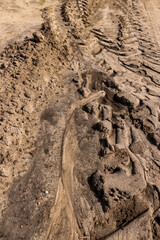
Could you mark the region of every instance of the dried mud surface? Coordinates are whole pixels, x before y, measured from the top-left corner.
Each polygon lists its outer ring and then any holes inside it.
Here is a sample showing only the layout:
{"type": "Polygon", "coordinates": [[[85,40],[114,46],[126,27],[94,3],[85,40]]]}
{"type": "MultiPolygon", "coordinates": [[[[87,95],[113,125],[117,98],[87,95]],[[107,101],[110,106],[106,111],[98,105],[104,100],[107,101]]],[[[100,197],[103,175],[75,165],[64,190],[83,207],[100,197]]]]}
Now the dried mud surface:
{"type": "Polygon", "coordinates": [[[158,0],[115,0],[111,1],[105,0],[23,1],[7,1],[7,6],[0,0],[1,24],[2,28],[0,52],[0,103],[1,107],[0,124],[0,212],[0,240],[54,240],[109,240],[160,240],[160,79],[160,4],[158,0]]]}

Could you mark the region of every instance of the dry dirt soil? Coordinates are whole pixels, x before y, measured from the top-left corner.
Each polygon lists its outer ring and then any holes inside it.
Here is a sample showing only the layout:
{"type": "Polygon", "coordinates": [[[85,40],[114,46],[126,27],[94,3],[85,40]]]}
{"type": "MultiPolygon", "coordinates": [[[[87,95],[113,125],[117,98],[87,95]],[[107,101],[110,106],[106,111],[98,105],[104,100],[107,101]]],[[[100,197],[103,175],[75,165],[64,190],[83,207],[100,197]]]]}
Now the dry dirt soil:
{"type": "Polygon", "coordinates": [[[0,0],[0,110],[0,240],[133,240],[160,240],[160,20],[160,0],[154,0],[25,0],[0,0]]]}

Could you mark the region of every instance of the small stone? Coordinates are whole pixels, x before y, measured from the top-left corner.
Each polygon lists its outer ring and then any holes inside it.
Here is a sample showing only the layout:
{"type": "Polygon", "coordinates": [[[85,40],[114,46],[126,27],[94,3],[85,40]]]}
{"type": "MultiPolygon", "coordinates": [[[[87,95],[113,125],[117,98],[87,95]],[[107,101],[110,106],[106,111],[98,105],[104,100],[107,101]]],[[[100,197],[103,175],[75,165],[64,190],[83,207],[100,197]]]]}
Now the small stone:
{"type": "Polygon", "coordinates": [[[26,98],[31,98],[31,94],[29,93],[30,92],[25,90],[24,95],[26,98]]]}
{"type": "Polygon", "coordinates": [[[49,192],[46,190],[43,192],[47,195],[49,192]]]}
{"type": "Polygon", "coordinates": [[[32,113],[34,110],[34,108],[32,104],[30,103],[24,107],[23,110],[29,113],[32,113]]]}
{"type": "Polygon", "coordinates": [[[92,55],[97,55],[102,52],[102,48],[98,45],[99,46],[96,46],[92,52],[92,55]]]}

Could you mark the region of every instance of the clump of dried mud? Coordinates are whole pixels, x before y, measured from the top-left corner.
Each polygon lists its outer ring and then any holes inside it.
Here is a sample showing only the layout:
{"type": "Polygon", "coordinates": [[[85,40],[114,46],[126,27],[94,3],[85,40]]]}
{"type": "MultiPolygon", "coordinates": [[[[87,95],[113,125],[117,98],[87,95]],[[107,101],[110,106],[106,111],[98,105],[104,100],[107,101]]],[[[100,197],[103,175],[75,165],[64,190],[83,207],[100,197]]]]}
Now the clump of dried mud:
{"type": "Polygon", "coordinates": [[[50,1],[50,5],[42,10],[41,26],[33,34],[20,41],[11,43],[0,51],[0,80],[1,93],[0,97],[1,111],[0,123],[1,127],[0,148],[0,191],[1,195],[0,206],[1,213],[0,226],[0,239],[5,240],[31,239],[38,240],[48,239],[65,240],[91,239],[95,240],[110,239],[148,240],[160,238],[160,183],[159,179],[160,169],[160,106],[159,102],[160,94],[160,68],[159,64],[160,56],[160,40],[159,23],[154,15],[158,13],[158,1],[124,1],[72,0],[58,1],[50,1]]]}

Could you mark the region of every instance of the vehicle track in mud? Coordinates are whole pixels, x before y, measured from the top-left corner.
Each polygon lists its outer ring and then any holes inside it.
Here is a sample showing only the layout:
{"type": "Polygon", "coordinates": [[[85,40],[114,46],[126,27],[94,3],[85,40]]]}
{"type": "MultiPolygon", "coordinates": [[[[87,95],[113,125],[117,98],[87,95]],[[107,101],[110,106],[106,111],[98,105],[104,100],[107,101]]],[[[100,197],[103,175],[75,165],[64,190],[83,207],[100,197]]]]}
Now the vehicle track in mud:
{"type": "Polygon", "coordinates": [[[66,125],[64,131],[62,139],[61,161],[60,175],[56,196],[56,197],[54,206],[52,210],[53,214],[51,217],[51,222],[48,231],[47,235],[46,240],[50,240],[55,237],[53,236],[54,232],[53,230],[54,226],[58,220],[61,216],[60,212],[61,212],[62,209],[67,209],[67,213],[70,223],[71,234],[69,239],[78,239],[81,235],[81,233],[78,226],[76,217],[73,205],[73,182],[74,184],[73,178],[74,164],[70,158],[69,157],[69,162],[67,156],[67,151],[66,153],[65,148],[70,121],[76,110],[82,107],[88,103],[93,101],[93,100],[101,98],[105,96],[105,92],[104,91],[100,91],[92,94],[86,98],[79,101],[71,105],[66,121],[66,125]]]}
{"type": "Polygon", "coordinates": [[[2,200],[2,228],[0,234],[3,240],[31,239],[38,240],[76,240],[82,236],[90,236],[92,240],[103,239],[158,240],[160,236],[159,230],[160,208],[160,185],[159,181],[160,167],[159,163],[160,137],[160,106],[159,102],[160,94],[160,63],[160,51],[159,47],[160,35],[159,23],[157,19],[159,15],[159,1],[123,0],[111,2],[107,0],[71,0],[55,1],[49,7],[43,10],[43,24],[41,29],[30,39],[8,46],[1,55],[0,72],[2,79],[2,89],[3,95],[1,100],[4,117],[1,118],[3,135],[2,140],[1,168],[2,192],[5,196],[2,200]],[[16,136],[12,128],[17,128],[20,132],[16,136]],[[16,222],[16,228],[12,225],[11,221],[16,222]],[[80,93],[82,99],[77,101],[80,93]],[[76,85],[70,85],[71,80],[76,85]],[[37,123],[40,127],[37,131],[37,123]],[[7,100],[6,104],[3,99],[7,100]]]}

